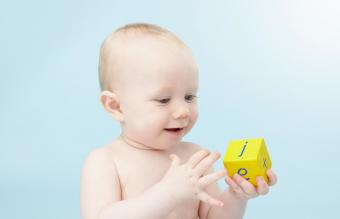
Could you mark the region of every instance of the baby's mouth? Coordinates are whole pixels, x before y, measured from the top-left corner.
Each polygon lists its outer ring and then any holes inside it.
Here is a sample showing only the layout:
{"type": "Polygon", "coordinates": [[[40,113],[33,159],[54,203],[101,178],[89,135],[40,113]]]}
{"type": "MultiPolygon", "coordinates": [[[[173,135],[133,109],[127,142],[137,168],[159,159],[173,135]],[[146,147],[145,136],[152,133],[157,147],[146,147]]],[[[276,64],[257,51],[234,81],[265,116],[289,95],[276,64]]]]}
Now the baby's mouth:
{"type": "Polygon", "coordinates": [[[166,131],[175,132],[173,133],[179,132],[185,128],[165,128],[166,131]]]}

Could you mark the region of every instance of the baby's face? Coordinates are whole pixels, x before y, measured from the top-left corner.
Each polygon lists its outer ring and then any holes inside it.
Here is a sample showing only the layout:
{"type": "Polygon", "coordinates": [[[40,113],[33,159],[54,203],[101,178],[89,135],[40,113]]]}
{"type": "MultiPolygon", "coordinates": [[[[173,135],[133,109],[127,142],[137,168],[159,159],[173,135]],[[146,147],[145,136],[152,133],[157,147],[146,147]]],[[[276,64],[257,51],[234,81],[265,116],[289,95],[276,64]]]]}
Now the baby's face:
{"type": "Polygon", "coordinates": [[[123,113],[122,132],[123,138],[136,147],[148,149],[158,149],[162,150],[170,148],[179,143],[184,135],[189,132],[195,123],[198,117],[197,104],[195,97],[198,87],[198,74],[196,64],[189,49],[167,42],[167,43],[150,38],[136,40],[136,42],[128,45],[127,51],[122,57],[119,69],[121,69],[116,92],[121,105],[121,109],[123,113]],[[179,131],[167,130],[171,128],[179,128],[179,131]]]}

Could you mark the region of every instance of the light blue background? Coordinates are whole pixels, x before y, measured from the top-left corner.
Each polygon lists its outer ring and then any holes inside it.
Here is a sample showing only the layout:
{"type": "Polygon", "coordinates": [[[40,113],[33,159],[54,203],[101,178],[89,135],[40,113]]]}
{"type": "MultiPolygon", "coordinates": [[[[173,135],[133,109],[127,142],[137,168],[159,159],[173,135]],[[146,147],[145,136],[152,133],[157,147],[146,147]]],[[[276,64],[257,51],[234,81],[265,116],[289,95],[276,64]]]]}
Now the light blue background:
{"type": "MultiPolygon", "coordinates": [[[[319,0],[251,1],[141,1],[21,1],[13,0],[1,4],[0,13],[0,62],[1,66],[0,77],[0,218],[47,218],[52,219],[79,218],[79,180],[82,163],[86,155],[93,149],[109,142],[119,134],[119,125],[105,114],[98,101],[99,88],[97,76],[98,51],[102,40],[114,29],[130,22],[148,22],[158,24],[174,32],[192,48],[200,68],[200,90],[199,95],[200,117],[194,129],[185,139],[224,153],[228,140],[240,138],[264,137],[273,161],[273,167],[279,176],[279,182],[267,196],[254,199],[249,202],[245,218],[277,219],[290,218],[339,218],[340,176],[339,148],[340,72],[340,1],[319,0]]],[[[220,162],[215,168],[222,167],[220,162]]]]}

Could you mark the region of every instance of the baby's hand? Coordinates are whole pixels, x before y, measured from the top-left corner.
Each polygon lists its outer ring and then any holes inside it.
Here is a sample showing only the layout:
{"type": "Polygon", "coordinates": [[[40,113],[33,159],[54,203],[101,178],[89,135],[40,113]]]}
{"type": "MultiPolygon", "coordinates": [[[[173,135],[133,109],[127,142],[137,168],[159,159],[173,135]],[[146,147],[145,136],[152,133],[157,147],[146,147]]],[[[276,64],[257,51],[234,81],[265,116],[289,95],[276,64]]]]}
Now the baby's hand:
{"type": "Polygon", "coordinates": [[[176,200],[178,204],[180,204],[186,201],[199,199],[200,200],[216,206],[223,206],[223,202],[212,197],[204,191],[205,187],[217,181],[221,178],[225,177],[227,172],[225,170],[221,170],[210,174],[204,175],[215,162],[219,159],[220,155],[219,153],[211,153],[206,150],[201,150],[192,155],[186,163],[180,165],[180,160],[178,156],[174,154],[170,155],[172,162],[170,167],[160,183],[166,186],[169,192],[176,200]]]}
{"type": "Polygon", "coordinates": [[[229,190],[238,197],[244,199],[248,199],[256,197],[260,195],[264,195],[268,193],[269,191],[269,186],[275,185],[277,181],[277,177],[275,173],[270,169],[267,170],[267,175],[269,180],[268,184],[261,175],[256,178],[257,184],[257,188],[241,176],[235,173],[231,179],[228,175],[225,180],[229,186],[229,190]]]}

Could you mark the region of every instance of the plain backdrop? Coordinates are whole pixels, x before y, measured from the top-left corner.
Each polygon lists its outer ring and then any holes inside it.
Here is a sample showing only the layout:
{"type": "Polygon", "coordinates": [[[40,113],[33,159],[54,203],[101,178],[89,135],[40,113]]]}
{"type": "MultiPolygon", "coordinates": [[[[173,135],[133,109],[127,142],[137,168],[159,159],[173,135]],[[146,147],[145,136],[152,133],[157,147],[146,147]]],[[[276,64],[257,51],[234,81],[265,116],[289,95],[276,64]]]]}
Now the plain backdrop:
{"type": "MultiPolygon", "coordinates": [[[[245,218],[277,219],[294,218],[339,218],[340,176],[339,112],[340,108],[340,2],[335,0],[233,1],[229,0],[219,1],[122,1],[65,1],[22,1],[14,0],[1,3],[0,12],[0,194],[0,218],[63,219],[79,218],[79,180],[83,161],[90,151],[111,141],[119,135],[120,126],[105,113],[99,102],[99,88],[97,72],[99,48],[103,39],[115,29],[125,24],[133,22],[147,22],[160,25],[174,32],[193,50],[200,69],[200,88],[199,95],[200,118],[191,132],[184,140],[195,142],[214,151],[224,152],[230,139],[264,137],[273,163],[273,168],[279,176],[279,182],[269,194],[249,201],[245,218]]],[[[216,165],[216,169],[223,168],[221,159],[216,165]]],[[[225,189],[225,183],[221,180],[218,184],[225,189]]]]}

